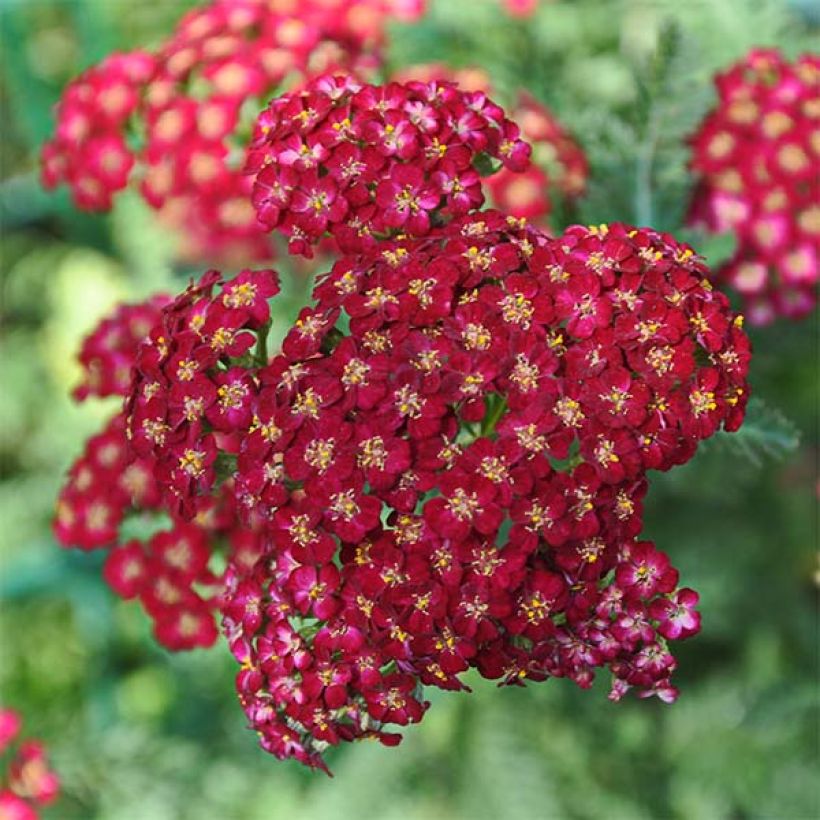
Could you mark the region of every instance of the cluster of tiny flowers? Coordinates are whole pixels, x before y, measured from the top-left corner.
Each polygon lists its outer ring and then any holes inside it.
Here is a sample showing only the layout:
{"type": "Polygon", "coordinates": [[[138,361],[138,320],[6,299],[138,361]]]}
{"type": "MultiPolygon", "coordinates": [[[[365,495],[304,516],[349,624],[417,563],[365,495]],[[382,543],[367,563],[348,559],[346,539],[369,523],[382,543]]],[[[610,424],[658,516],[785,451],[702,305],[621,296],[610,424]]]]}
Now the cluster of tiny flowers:
{"type": "Polygon", "coordinates": [[[108,210],[115,194],[135,180],[144,199],[172,225],[185,227],[186,254],[198,258],[269,258],[274,251],[249,202],[250,181],[242,172],[249,127],[245,112],[258,110],[284,82],[291,88],[318,72],[334,69],[366,74],[378,65],[377,51],[394,4],[385,0],[217,0],[184,16],[171,37],[156,50],[112,55],[69,84],[58,107],[56,134],[42,149],[42,178],[47,187],[68,183],[78,207],[85,210],[108,210]]]}
{"type": "Polygon", "coordinates": [[[156,58],[146,51],[139,50],[128,53],[115,53],[85,72],[66,87],[57,109],[57,122],[53,139],[44,145],[42,155],[42,181],[48,189],[64,181],[70,186],[76,206],[82,210],[105,210],[111,207],[113,194],[126,186],[134,164],[134,155],[126,141],[126,125],[139,106],[143,88],[155,72],[156,58]]]}
{"type": "Polygon", "coordinates": [[[551,211],[550,190],[554,187],[568,202],[577,199],[585,192],[589,169],[585,152],[547,107],[525,92],[521,92],[512,118],[521,125],[522,134],[533,146],[533,164],[521,173],[514,173],[505,169],[487,181],[495,205],[506,213],[545,225],[551,211]]]}
{"type": "MultiPolygon", "coordinates": [[[[575,200],[585,192],[589,171],[588,161],[585,152],[547,107],[525,92],[520,92],[511,119],[520,124],[522,135],[533,146],[532,162],[522,170],[501,169],[486,180],[487,190],[494,205],[511,216],[525,218],[533,224],[546,226],[552,207],[551,195],[556,191],[567,201],[575,200]]],[[[393,79],[399,82],[419,81],[423,82],[448,81],[457,83],[460,88],[492,95],[494,91],[488,74],[479,68],[464,68],[455,70],[437,63],[408,66],[395,73],[393,79]]]]}
{"type": "Polygon", "coordinates": [[[152,620],[157,641],[168,649],[177,650],[213,645],[218,636],[215,615],[225,581],[208,569],[215,539],[223,535],[236,540],[232,544],[235,559],[243,563],[248,548],[259,548],[251,530],[242,539],[234,531],[236,519],[230,485],[223,487],[222,497],[202,507],[193,521],[172,520],[167,529],[156,532],[144,542],[134,539],[122,541],[122,526],[127,519],[135,517],[158,519],[163,508],[161,494],[154,476],[154,460],[135,456],[128,446],[124,416],[121,412],[109,422],[103,431],[88,441],[84,452],[72,467],[58,499],[54,530],[55,537],[62,546],[86,550],[103,549],[107,551],[103,574],[110,588],[123,599],[137,599],[152,620]]]}
{"type": "Polygon", "coordinates": [[[279,291],[277,274],[269,269],[253,271],[246,270],[213,293],[221,281],[219,272],[211,271],[196,285],[192,285],[162,312],[162,317],[138,352],[134,381],[126,405],[130,446],[135,455],[154,461],[154,475],[162,486],[166,508],[189,519],[200,512],[217,480],[217,455],[237,453],[239,435],[247,430],[253,421],[252,402],[254,391],[250,370],[254,357],[253,349],[267,333],[270,316],[269,300],[279,291]]]}
{"type": "Polygon", "coordinates": [[[225,284],[213,273],[166,309],[160,326],[140,352],[129,406],[132,443],[167,466],[154,472],[181,514],[194,515],[212,496],[217,458],[234,481],[237,504],[262,535],[265,555],[255,564],[229,562],[223,608],[225,632],[242,669],[237,678],[240,701],[265,750],[322,768],[325,747],[365,736],[399,742],[385,727],[419,721],[424,714],[423,685],[464,690],[461,674],[471,667],[504,685],[564,676],[589,687],[597,667],[608,667],[614,675],[613,700],[632,688],[673,701],[676,691],[668,679],[676,664],[665,643],[698,631],[697,594],[677,587],[678,573],[652,543],[639,540],[647,469],[665,469],[690,459],[700,439],[740,424],[747,395],[748,343],[725,298],[707,285],[705,267],[689,248],[664,235],[619,225],[570,229],[556,241],[515,219],[490,211],[457,218],[422,237],[385,240],[370,254],[341,259],[316,287],[314,306],[303,310],[273,361],[248,353],[265,331],[268,296],[275,290],[270,272],[247,272],[225,284]]]}
{"type": "Polygon", "coordinates": [[[94,330],[84,341],[78,357],[82,370],[82,380],[73,393],[77,400],[82,401],[89,397],[126,396],[129,390],[131,381],[131,370],[139,346],[159,319],[161,309],[171,298],[164,295],[157,295],[141,303],[118,305],[111,314],[101,321],[94,330]]]}
{"type": "Polygon", "coordinates": [[[107,547],[117,539],[122,522],[131,508],[143,510],[159,510],[162,498],[153,475],[153,463],[147,459],[137,458],[128,450],[123,415],[118,413],[108,422],[103,431],[87,440],[83,453],[72,466],[58,499],[54,528],[55,536],[61,544],[87,550],[107,547]]]}
{"type": "Polygon", "coordinates": [[[170,650],[177,651],[213,646],[219,636],[216,617],[225,583],[223,575],[214,573],[210,568],[215,536],[228,536],[229,554],[243,565],[258,558],[261,553],[261,544],[250,529],[243,538],[238,530],[231,508],[214,503],[209,511],[200,513],[192,522],[175,521],[170,528],[156,533],[146,541],[130,540],[113,546],[108,553],[103,571],[104,578],[112,590],[125,600],[137,599],[152,621],[154,636],[158,643],[170,650]]]}
{"type": "Polygon", "coordinates": [[[289,236],[290,253],[310,255],[316,242],[330,234],[345,254],[373,250],[381,240],[399,233],[423,237],[439,219],[462,215],[483,205],[484,199],[477,160],[500,161],[505,167],[522,171],[529,163],[530,147],[520,139],[519,128],[484,93],[461,91],[449,82],[411,82],[374,86],[360,83],[353,78],[327,75],[307,85],[304,90],[274,99],[258,119],[248,155],[247,172],[254,175],[253,200],[260,222],[289,236]]]}
{"type": "MultiPolygon", "coordinates": [[[[19,743],[10,759],[0,780],[0,817],[4,820],[35,820],[39,817],[38,808],[49,804],[54,801],[59,792],[60,785],[58,776],[50,769],[43,744],[39,741],[28,739],[19,743]]],[[[22,723],[19,714],[14,710],[0,707],[0,756],[12,752],[11,745],[19,733],[22,723]]]]}
{"type": "Polygon", "coordinates": [[[733,232],[737,242],[735,255],[716,273],[744,298],[749,319],[754,324],[767,324],[778,316],[798,318],[810,312],[816,303],[816,290],[820,272],[820,205],[818,201],[817,171],[820,149],[820,58],[805,54],[792,64],[774,50],[755,50],[715,80],[720,101],[690,139],[693,152],[690,166],[700,177],[690,211],[690,221],[718,232],[733,232]]]}

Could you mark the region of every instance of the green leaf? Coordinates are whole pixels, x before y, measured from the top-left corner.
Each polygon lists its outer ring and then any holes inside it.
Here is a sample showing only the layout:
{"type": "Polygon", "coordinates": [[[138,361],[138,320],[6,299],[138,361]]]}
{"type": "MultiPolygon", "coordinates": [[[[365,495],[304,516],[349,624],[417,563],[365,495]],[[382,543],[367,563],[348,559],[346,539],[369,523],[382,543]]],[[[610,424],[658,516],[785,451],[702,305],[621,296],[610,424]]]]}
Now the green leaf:
{"type": "Polygon", "coordinates": [[[786,418],[781,411],[766,404],[762,399],[752,398],[749,402],[744,423],[738,431],[731,433],[720,430],[710,441],[703,443],[708,447],[718,447],[744,458],[755,467],[762,467],[765,457],[781,460],[797,450],[800,442],[800,432],[793,422],[786,418]]]}
{"type": "Polygon", "coordinates": [[[484,152],[477,155],[473,161],[473,166],[481,177],[488,177],[495,173],[500,167],[500,163],[494,161],[490,155],[484,152]]]}

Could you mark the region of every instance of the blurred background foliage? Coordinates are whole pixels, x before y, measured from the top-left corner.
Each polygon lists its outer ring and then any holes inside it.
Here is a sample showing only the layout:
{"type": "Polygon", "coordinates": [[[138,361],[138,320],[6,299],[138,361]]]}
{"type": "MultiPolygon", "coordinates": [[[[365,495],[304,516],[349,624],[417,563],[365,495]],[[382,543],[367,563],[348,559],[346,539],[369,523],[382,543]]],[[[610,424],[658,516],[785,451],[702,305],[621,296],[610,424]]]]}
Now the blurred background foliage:
{"type": "MultiPolygon", "coordinates": [[[[52,126],[51,107],[69,78],[113,49],[156,43],[192,3],[126,0],[2,0],[0,207],[2,214],[0,465],[0,701],[23,712],[28,732],[47,740],[65,791],[45,817],[118,820],[388,818],[811,818],[819,816],[818,749],[817,491],[818,418],[817,317],[754,331],[753,388],[769,409],[755,409],[745,436],[713,442],[689,466],[653,478],[647,506],[647,534],[672,555],[685,583],[701,591],[704,631],[679,651],[681,700],[672,708],[656,701],[607,702],[605,680],[585,694],[563,680],[505,692],[477,679],[472,697],[430,692],[434,708],[396,751],[365,743],[329,755],[336,780],[275,761],[257,749],[233,697],[233,660],[221,649],[173,656],[151,642],[147,620],[136,607],[116,600],[101,583],[99,556],[60,551],[50,537],[50,516],[63,473],[114,405],[73,405],[67,396],[78,375],[73,359],[82,337],[115,302],[180,288],[195,270],[175,262],[174,245],[135,196],[122,196],[110,216],[77,214],[64,191],[48,196],[37,187],[36,154],[52,126]]],[[[631,221],[673,231],[691,241],[713,264],[730,253],[732,243],[680,230],[689,182],[683,138],[713,102],[710,75],[754,46],[779,46],[792,58],[819,35],[817,7],[802,0],[559,0],[544,3],[529,21],[510,20],[494,0],[432,0],[432,13],[418,25],[395,27],[389,54],[391,66],[430,61],[485,67],[504,98],[523,86],[552,107],[591,157],[593,186],[575,214],[558,214],[556,221],[631,221]]],[[[281,328],[306,288],[303,273],[291,278],[291,293],[279,309],[281,328]]]]}

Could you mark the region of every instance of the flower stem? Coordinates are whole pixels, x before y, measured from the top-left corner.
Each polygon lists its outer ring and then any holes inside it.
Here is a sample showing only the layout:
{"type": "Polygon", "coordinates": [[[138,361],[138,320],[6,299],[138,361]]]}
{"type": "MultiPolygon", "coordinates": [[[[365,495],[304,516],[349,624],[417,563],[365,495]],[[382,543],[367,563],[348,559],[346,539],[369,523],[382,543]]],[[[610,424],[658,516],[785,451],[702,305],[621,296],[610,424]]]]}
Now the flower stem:
{"type": "Polygon", "coordinates": [[[500,395],[495,395],[488,398],[488,406],[487,411],[481,425],[481,435],[485,436],[490,435],[495,431],[496,425],[507,409],[507,403],[505,398],[500,395]]]}
{"type": "Polygon", "coordinates": [[[269,332],[273,323],[270,320],[259,329],[257,343],[255,351],[255,357],[257,365],[263,367],[268,364],[268,356],[267,345],[269,332]]]}

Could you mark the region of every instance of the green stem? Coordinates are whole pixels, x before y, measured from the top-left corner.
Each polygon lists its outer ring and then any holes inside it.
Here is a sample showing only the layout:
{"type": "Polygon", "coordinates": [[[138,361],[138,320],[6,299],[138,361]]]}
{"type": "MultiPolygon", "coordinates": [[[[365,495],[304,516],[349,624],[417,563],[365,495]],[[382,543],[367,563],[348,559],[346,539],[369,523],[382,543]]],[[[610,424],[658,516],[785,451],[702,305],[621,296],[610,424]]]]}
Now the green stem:
{"type": "Polygon", "coordinates": [[[490,435],[495,431],[496,425],[507,409],[507,404],[506,399],[502,396],[498,395],[491,398],[491,402],[481,426],[481,434],[485,436],[490,435]]]}
{"type": "Polygon", "coordinates": [[[255,358],[258,366],[263,367],[268,364],[268,352],[267,347],[269,332],[272,325],[272,320],[270,320],[259,329],[257,343],[255,351],[255,358]]]}
{"type": "Polygon", "coordinates": [[[635,219],[637,225],[652,227],[654,219],[653,184],[655,152],[657,141],[657,123],[655,115],[650,115],[650,120],[647,126],[647,132],[639,148],[636,164],[635,219]]]}
{"type": "Polygon", "coordinates": [[[334,327],[326,334],[320,347],[320,351],[325,354],[331,353],[342,340],[344,338],[344,334],[339,329],[334,327]]]}

